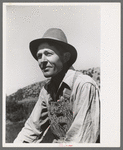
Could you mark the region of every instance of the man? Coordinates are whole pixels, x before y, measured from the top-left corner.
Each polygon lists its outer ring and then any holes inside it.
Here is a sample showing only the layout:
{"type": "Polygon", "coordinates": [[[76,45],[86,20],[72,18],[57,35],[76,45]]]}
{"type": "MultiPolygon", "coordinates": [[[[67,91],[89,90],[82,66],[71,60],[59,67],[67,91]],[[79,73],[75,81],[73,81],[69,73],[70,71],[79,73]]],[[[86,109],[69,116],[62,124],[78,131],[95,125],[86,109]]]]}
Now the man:
{"type": "Polygon", "coordinates": [[[53,28],[47,30],[41,39],[37,39],[31,42],[30,43],[30,50],[33,56],[37,61],[45,77],[48,78],[46,85],[42,88],[40,93],[39,98],[30,116],[19,134],[13,143],[43,143],[43,142],[47,143],[51,142],[56,143],[96,143],[99,137],[100,133],[100,111],[99,90],[95,82],[88,76],[74,70],[72,66],[76,60],[77,56],[77,51],[72,45],[68,44],[67,39],[64,33],[61,29],[53,28]]]}

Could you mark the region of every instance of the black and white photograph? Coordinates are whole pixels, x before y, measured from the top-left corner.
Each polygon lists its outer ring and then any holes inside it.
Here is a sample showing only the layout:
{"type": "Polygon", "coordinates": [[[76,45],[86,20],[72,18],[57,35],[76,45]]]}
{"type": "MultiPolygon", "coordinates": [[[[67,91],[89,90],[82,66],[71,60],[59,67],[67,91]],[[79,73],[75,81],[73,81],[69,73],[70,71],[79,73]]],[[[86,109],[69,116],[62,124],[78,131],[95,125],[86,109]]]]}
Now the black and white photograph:
{"type": "Polygon", "coordinates": [[[95,3],[3,3],[3,79],[3,135],[3,146],[27,147],[31,145],[33,147],[87,147],[94,147],[111,146],[116,147],[120,146],[120,100],[119,96],[120,86],[119,76],[120,48],[120,3],[111,3],[107,4],[95,3]],[[113,81],[115,84],[115,91],[113,81]]]}

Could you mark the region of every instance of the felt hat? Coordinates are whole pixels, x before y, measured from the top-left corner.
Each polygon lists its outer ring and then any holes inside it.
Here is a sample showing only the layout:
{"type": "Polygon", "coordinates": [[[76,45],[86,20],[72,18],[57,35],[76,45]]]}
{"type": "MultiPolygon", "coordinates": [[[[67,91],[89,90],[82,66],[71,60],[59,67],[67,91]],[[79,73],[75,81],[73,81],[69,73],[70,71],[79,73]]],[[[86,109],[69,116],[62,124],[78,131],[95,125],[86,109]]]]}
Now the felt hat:
{"type": "Polygon", "coordinates": [[[36,57],[38,47],[39,45],[45,43],[45,42],[49,42],[55,45],[55,43],[59,45],[61,45],[62,49],[63,47],[65,52],[66,51],[70,52],[71,56],[69,61],[68,62],[69,65],[71,66],[76,60],[77,56],[77,52],[76,50],[72,45],[68,44],[66,36],[62,30],[57,28],[51,28],[47,30],[44,34],[42,38],[36,39],[30,42],[29,47],[32,54],[35,59],[37,60],[37,55],[36,57]]]}

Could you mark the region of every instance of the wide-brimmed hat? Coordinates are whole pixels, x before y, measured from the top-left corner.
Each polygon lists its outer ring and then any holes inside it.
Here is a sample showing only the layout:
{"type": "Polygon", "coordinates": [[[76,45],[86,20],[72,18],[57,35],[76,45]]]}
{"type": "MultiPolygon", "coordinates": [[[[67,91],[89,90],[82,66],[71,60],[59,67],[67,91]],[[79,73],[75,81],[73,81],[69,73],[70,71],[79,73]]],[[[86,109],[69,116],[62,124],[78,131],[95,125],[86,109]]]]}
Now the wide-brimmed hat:
{"type": "Polygon", "coordinates": [[[70,52],[71,56],[69,61],[68,62],[69,65],[72,65],[76,60],[77,56],[77,52],[76,50],[72,45],[68,44],[67,39],[64,33],[61,29],[55,28],[51,28],[47,30],[44,34],[42,38],[38,39],[36,39],[30,42],[29,47],[32,54],[35,59],[37,60],[37,55],[36,57],[38,46],[41,44],[47,42],[53,43],[55,47],[55,43],[62,46],[64,49],[64,51],[66,51],[70,52]]]}

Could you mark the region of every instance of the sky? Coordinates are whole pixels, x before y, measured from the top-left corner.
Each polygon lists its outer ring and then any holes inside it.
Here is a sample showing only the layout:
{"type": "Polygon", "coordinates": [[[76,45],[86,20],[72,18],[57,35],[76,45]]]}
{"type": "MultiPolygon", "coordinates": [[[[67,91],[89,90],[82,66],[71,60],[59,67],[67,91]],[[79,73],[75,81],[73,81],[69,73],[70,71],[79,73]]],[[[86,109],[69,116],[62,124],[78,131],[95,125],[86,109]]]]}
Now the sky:
{"type": "Polygon", "coordinates": [[[29,44],[32,40],[37,39],[42,37],[46,30],[53,27],[62,29],[66,35],[69,44],[73,45],[76,49],[78,53],[77,61],[73,65],[76,70],[82,69],[88,69],[94,67],[100,67],[100,9],[100,5],[84,4],[42,4],[41,3],[36,5],[20,5],[8,4],[6,7],[5,16],[5,37],[6,41],[5,44],[6,46],[4,50],[6,55],[6,91],[7,95],[17,91],[17,90],[33,83],[41,81],[45,79],[42,74],[37,62],[32,56],[29,49],[29,44]]]}

